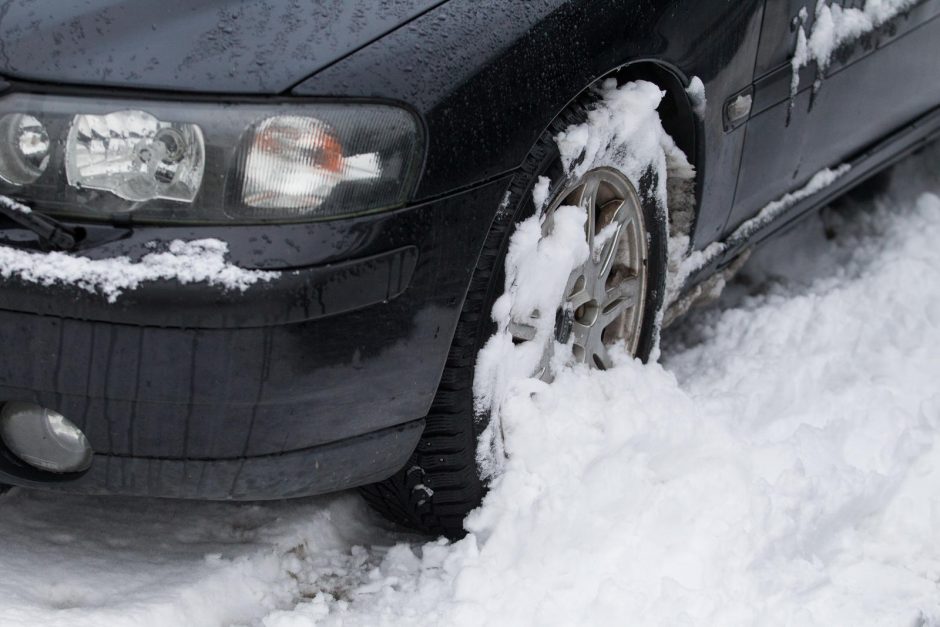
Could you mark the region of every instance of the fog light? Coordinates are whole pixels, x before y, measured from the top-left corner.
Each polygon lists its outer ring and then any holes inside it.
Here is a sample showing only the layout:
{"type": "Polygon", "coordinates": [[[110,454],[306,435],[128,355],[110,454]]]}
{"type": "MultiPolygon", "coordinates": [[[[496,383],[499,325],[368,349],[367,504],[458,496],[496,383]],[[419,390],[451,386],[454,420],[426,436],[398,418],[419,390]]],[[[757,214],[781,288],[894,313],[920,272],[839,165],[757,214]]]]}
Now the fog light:
{"type": "Polygon", "coordinates": [[[0,413],[0,438],[9,450],[18,458],[27,464],[41,470],[56,473],[71,473],[84,471],[90,466],[93,454],[91,447],[86,437],[79,428],[59,413],[32,403],[18,402],[7,402],[0,413]]]}

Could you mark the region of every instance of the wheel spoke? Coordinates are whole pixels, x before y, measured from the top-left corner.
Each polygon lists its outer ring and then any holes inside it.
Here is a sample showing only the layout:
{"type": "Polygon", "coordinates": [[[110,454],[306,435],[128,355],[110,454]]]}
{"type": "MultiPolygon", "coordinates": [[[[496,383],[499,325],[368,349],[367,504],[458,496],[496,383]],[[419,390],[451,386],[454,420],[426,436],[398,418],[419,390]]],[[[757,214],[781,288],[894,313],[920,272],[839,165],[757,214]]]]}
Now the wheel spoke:
{"type": "Polygon", "coordinates": [[[634,275],[624,277],[614,285],[607,289],[606,294],[606,302],[610,303],[611,301],[623,299],[636,300],[639,295],[640,283],[639,277],[634,275]]]}
{"type": "Polygon", "coordinates": [[[605,309],[613,302],[628,301],[632,303],[637,302],[639,296],[640,282],[636,275],[624,277],[613,286],[606,290],[605,309]]]}
{"type": "Polygon", "coordinates": [[[548,383],[552,383],[553,377],[550,366],[553,353],[553,343],[549,342],[542,354],[539,364],[532,376],[548,383]]]}
{"type": "Polygon", "coordinates": [[[574,344],[581,347],[586,348],[590,339],[591,327],[577,321],[572,322],[570,338],[571,337],[574,344]]]}
{"type": "Polygon", "coordinates": [[[596,199],[600,184],[600,180],[592,177],[586,180],[582,186],[576,191],[574,199],[578,206],[587,211],[586,233],[589,250],[593,251],[596,225],[596,199]]]}
{"type": "Polygon", "coordinates": [[[630,307],[635,306],[638,301],[639,280],[634,276],[624,278],[624,279],[606,292],[606,300],[599,316],[600,323],[604,325],[608,324],[619,316],[624,311],[630,307]]]}
{"type": "Polygon", "coordinates": [[[576,268],[571,274],[566,285],[565,290],[566,298],[569,300],[577,293],[584,290],[586,285],[586,277],[576,268]]]}
{"type": "Polygon", "coordinates": [[[618,225],[615,231],[604,244],[598,259],[598,278],[603,281],[607,279],[613,267],[620,241],[623,235],[624,225],[618,225]]]}
{"type": "Polygon", "coordinates": [[[600,210],[601,215],[605,218],[601,232],[615,225],[616,230],[604,244],[600,253],[597,257],[599,270],[599,277],[606,279],[614,265],[621,242],[629,224],[633,221],[633,217],[626,202],[622,200],[613,200],[604,205],[600,210]]]}
{"type": "Polygon", "coordinates": [[[565,203],[576,205],[586,209],[596,206],[596,198],[600,183],[599,179],[592,177],[589,178],[581,185],[569,197],[570,203],[565,203]]]}
{"type": "Polygon", "coordinates": [[[586,304],[592,300],[590,293],[584,289],[581,289],[570,296],[568,301],[572,309],[576,309],[586,304]]]}
{"type": "Polygon", "coordinates": [[[613,200],[604,205],[602,211],[605,216],[609,215],[610,219],[605,221],[608,224],[617,223],[622,226],[632,221],[632,217],[629,212],[625,201],[621,200],[613,200]]]}

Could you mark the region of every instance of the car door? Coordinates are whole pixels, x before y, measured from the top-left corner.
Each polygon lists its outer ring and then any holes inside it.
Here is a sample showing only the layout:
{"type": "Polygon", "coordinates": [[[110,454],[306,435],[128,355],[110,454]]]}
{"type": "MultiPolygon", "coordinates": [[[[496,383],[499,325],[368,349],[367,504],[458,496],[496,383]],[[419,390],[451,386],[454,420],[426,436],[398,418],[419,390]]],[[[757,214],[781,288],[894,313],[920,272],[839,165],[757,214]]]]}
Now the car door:
{"type": "MultiPolygon", "coordinates": [[[[812,0],[767,0],[756,64],[752,104],[734,203],[725,230],[727,234],[770,202],[803,185],[819,170],[853,160],[878,140],[898,130],[940,104],[940,0],[922,0],[875,31],[844,44],[836,50],[828,67],[821,69],[814,62],[800,69],[797,93],[790,93],[793,79],[792,61],[801,29],[811,35],[816,24],[816,2],[812,0]]],[[[827,0],[827,8],[835,3],[844,8],[864,10],[866,0],[827,0]]]]}

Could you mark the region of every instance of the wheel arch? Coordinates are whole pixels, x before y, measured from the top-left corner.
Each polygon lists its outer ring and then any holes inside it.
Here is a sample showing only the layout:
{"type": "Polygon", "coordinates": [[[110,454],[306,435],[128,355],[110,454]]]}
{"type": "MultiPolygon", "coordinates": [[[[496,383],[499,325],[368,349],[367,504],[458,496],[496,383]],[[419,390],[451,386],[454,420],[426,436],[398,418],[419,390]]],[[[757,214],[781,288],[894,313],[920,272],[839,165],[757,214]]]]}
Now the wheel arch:
{"type": "Polygon", "coordinates": [[[695,112],[695,108],[687,89],[691,79],[674,66],[658,60],[645,59],[628,63],[604,75],[600,80],[615,77],[620,83],[639,80],[646,80],[659,86],[666,94],[660,107],[659,112],[664,128],[697,169],[702,165],[704,154],[701,138],[703,134],[702,118],[695,112]]]}
{"type": "Polygon", "coordinates": [[[629,63],[608,74],[617,78],[619,82],[646,80],[658,85],[665,93],[659,112],[663,128],[673,139],[695,169],[695,177],[691,186],[678,181],[670,181],[668,187],[668,207],[671,233],[689,236],[688,242],[692,242],[700,211],[703,175],[705,167],[705,149],[703,116],[698,113],[688,90],[691,78],[674,66],[657,60],[647,59],[629,63]]]}
{"type": "Polygon", "coordinates": [[[676,66],[665,61],[653,58],[637,58],[604,72],[584,86],[561,110],[565,109],[603,81],[615,77],[620,84],[632,81],[643,80],[654,83],[665,92],[659,111],[664,129],[673,139],[695,169],[694,189],[689,190],[694,197],[686,198],[680,203],[673,203],[670,197],[670,208],[677,205],[690,206],[692,210],[691,219],[683,229],[692,240],[700,209],[703,176],[705,169],[705,134],[702,116],[695,111],[695,105],[687,90],[692,79],[676,66]]]}

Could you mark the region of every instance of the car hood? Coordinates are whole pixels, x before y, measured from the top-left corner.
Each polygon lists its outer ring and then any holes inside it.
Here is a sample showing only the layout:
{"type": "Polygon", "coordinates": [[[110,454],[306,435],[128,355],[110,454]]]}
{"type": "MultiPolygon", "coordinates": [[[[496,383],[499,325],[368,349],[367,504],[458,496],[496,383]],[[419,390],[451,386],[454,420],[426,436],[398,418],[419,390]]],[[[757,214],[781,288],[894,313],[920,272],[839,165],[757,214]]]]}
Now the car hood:
{"type": "Polygon", "coordinates": [[[276,94],[438,4],[441,0],[133,0],[7,0],[0,4],[0,74],[9,78],[46,82],[197,92],[245,94],[276,94]]]}

